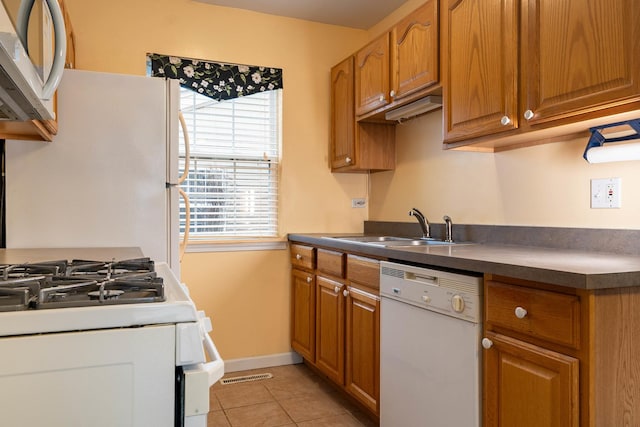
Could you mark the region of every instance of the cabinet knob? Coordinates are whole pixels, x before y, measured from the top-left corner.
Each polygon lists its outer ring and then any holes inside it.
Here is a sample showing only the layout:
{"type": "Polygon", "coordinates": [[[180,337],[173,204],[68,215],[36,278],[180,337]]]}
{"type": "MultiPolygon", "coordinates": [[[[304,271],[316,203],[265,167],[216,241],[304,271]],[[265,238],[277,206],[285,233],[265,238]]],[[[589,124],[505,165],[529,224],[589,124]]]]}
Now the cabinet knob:
{"type": "Polygon", "coordinates": [[[350,157],[346,157],[345,160],[346,163],[349,164],[353,161],[352,160],[350,157]]]}
{"type": "Polygon", "coordinates": [[[489,349],[493,346],[493,342],[489,339],[487,338],[483,338],[481,342],[483,348],[488,349],[489,349]]]}
{"type": "Polygon", "coordinates": [[[515,316],[520,319],[523,319],[527,314],[527,310],[522,307],[517,306],[515,310],[515,316]]]}
{"type": "Polygon", "coordinates": [[[296,254],[296,258],[297,260],[301,260],[302,259],[302,255],[298,254],[296,254]]]}
{"type": "Polygon", "coordinates": [[[339,294],[340,288],[339,286],[335,286],[334,291],[337,295],[338,292],[339,294]]]}
{"type": "Polygon", "coordinates": [[[527,121],[528,120],[532,119],[534,115],[533,111],[529,110],[526,110],[524,113],[524,117],[527,121]]]}
{"type": "Polygon", "coordinates": [[[344,290],[343,292],[343,296],[346,297],[350,294],[349,293],[348,290],[344,290]]]}
{"type": "Polygon", "coordinates": [[[395,93],[396,94],[394,90],[391,90],[390,95],[390,97],[395,97],[395,93]]]}
{"type": "Polygon", "coordinates": [[[379,102],[384,102],[385,100],[385,99],[384,95],[380,95],[379,100],[379,102]]]}
{"type": "Polygon", "coordinates": [[[313,278],[308,276],[306,279],[307,283],[311,283],[313,279],[311,279],[313,278]]]}
{"type": "Polygon", "coordinates": [[[509,125],[511,123],[511,119],[507,116],[506,115],[501,118],[501,124],[504,126],[509,125]]]}

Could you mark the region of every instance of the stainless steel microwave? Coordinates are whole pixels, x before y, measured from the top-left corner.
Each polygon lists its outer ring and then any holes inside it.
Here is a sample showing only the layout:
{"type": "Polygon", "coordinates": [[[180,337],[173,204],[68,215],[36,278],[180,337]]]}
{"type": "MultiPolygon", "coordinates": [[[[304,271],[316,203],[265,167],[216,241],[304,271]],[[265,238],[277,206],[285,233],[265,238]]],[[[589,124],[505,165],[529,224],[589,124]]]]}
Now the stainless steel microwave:
{"type": "Polygon", "coordinates": [[[63,15],[57,0],[1,0],[0,15],[0,120],[9,120],[20,121],[36,119],[41,120],[54,120],[53,96],[62,75],[66,53],[66,38],[63,15]]]}

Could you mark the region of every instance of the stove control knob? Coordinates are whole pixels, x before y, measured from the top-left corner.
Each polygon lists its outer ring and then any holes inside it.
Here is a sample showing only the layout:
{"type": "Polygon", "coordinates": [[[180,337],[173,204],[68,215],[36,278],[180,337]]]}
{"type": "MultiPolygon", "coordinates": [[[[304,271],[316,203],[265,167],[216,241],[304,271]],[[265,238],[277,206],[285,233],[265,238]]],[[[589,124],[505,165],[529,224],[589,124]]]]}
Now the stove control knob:
{"type": "Polygon", "coordinates": [[[451,301],[451,305],[453,309],[456,313],[462,313],[464,310],[465,306],[465,302],[462,296],[461,296],[457,294],[452,297],[451,301]]]}

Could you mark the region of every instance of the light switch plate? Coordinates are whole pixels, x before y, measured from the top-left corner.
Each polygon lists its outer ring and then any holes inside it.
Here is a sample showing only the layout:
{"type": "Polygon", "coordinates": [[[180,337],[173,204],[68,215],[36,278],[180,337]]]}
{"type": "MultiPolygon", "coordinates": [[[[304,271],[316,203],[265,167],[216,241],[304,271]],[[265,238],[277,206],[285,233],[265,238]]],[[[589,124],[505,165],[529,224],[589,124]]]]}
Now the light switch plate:
{"type": "Polygon", "coordinates": [[[621,178],[605,178],[603,179],[591,179],[591,208],[596,209],[619,208],[621,207],[621,178]]]}

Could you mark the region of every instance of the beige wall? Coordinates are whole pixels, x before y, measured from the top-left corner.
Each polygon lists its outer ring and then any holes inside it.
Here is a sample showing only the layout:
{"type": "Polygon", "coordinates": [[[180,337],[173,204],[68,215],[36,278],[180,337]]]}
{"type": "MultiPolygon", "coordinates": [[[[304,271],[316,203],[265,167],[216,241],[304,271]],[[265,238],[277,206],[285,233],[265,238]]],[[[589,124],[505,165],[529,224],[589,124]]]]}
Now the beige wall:
{"type": "Polygon", "coordinates": [[[640,170],[637,162],[625,162],[602,164],[588,164],[582,157],[587,138],[520,149],[493,154],[442,150],[442,112],[437,111],[406,122],[396,128],[396,149],[398,166],[396,171],[373,174],[371,180],[370,220],[375,220],[412,222],[407,213],[410,208],[415,207],[423,211],[430,221],[442,223],[442,215],[449,214],[455,223],[605,228],[640,229],[640,170]],[[622,181],[622,209],[590,209],[590,179],[620,177],[622,181]]]}
{"type": "MultiPolygon", "coordinates": [[[[107,2],[66,0],[77,39],[77,67],[81,69],[142,75],[146,73],[145,54],[151,52],[237,63],[278,67],[284,69],[282,179],[280,228],[282,236],[289,232],[341,232],[360,231],[368,210],[350,208],[350,198],[366,196],[367,176],[348,174],[331,175],[328,166],[329,108],[329,73],[332,66],[353,52],[368,39],[365,31],[332,26],[214,6],[187,0],[114,0],[107,2]]],[[[187,253],[183,259],[182,278],[189,286],[197,305],[212,316],[214,324],[213,336],[224,358],[230,359],[289,352],[289,278],[288,251],[279,251],[187,253]]]]}

